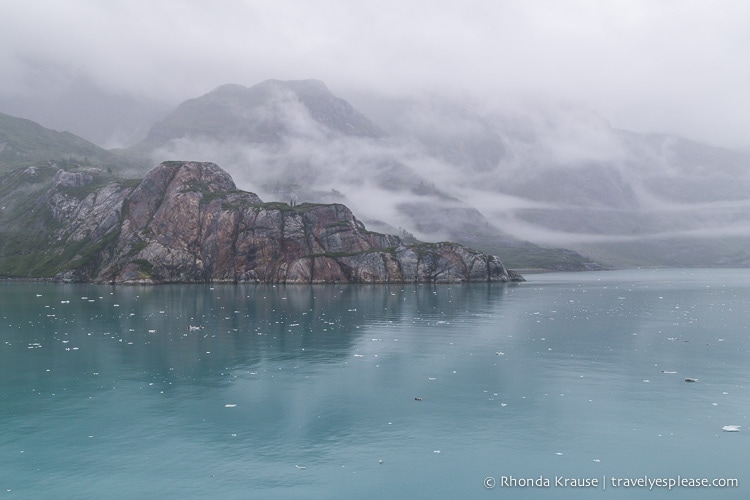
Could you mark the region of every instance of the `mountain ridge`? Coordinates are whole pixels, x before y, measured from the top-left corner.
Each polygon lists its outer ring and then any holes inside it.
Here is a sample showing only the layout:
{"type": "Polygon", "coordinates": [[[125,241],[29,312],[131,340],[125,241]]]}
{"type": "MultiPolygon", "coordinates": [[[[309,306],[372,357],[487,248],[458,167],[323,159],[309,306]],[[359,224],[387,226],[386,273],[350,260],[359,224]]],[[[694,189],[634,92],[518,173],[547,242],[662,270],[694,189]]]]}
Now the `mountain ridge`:
{"type": "MultiPolygon", "coordinates": [[[[151,129],[148,137],[135,147],[109,152],[129,165],[107,168],[117,175],[142,176],[149,165],[176,158],[218,162],[231,173],[241,187],[274,201],[345,202],[365,221],[380,221],[383,229],[398,234],[404,231],[423,241],[451,240],[501,256],[515,267],[578,270],[597,268],[639,265],[741,265],[749,261],[750,215],[746,208],[750,203],[750,155],[662,134],[643,134],[615,129],[595,113],[572,105],[496,108],[479,103],[459,103],[422,97],[392,105],[381,104],[377,123],[348,102],[336,96],[319,80],[268,80],[249,87],[228,83],[187,101],[151,129]]],[[[86,155],[57,159],[41,154],[38,163],[61,167],[86,166],[86,155]]],[[[92,167],[106,165],[110,158],[90,161],[92,167]]]]}
{"type": "Polygon", "coordinates": [[[238,139],[253,143],[279,143],[286,133],[294,133],[281,120],[277,120],[271,113],[273,106],[284,104],[289,105],[300,104],[310,113],[310,117],[334,131],[350,135],[376,138],[384,135],[384,131],[352,107],[348,102],[333,95],[323,82],[316,80],[283,81],[279,80],[268,80],[249,87],[237,84],[224,84],[202,96],[187,100],[180,104],[175,111],[163,120],[154,124],[144,140],[128,149],[142,154],[150,152],[170,141],[190,136],[214,138],[222,142],[231,142],[238,139]]]}
{"type": "Polygon", "coordinates": [[[367,231],[345,205],[331,205],[264,203],[256,194],[238,190],[230,175],[213,163],[173,161],[157,165],[139,182],[125,182],[94,172],[30,167],[7,175],[15,175],[15,184],[37,185],[24,200],[17,196],[19,189],[0,192],[3,209],[0,219],[3,236],[0,245],[0,274],[12,277],[54,277],[59,280],[105,283],[203,283],[207,282],[318,283],[448,283],[470,281],[523,281],[523,276],[507,269],[498,258],[452,243],[404,244],[399,237],[367,231]],[[37,238],[29,244],[29,229],[37,238]]]}
{"type": "Polygon", "coordinates": [[[599,267],[582,256],[556,249],[545,249],[510,234],[491,222],[469,202],[456,198],[415,170],[402,155],[405,147],[394,137],[343,99],[337,97],[319,80],[266,80],[250,87],[226,83],[199,97],[183,102],[174,113],[154,126],[145,140],[131,148],[134,153],[149,155],[153,163],[183,156],[219,162],[240,182],[254,191],[263,191],[265,197],[282,201],[291,199],[319,202],[330,201],[332,191],[366,219],[378,220],[383,218],[375,200],[382,200],[383,209],[393,213],[386,222],[392,227],[405,227],[409,231],[422,232],[416,237],[429,241],[444,239],[454,241],[492,253],[507,255],[523,267],[545,267],[549,269],[578,270],[599,267]],[[394,197],[405,200],[394,203],[387,201],[394,197]]]}
{"type": "Polygon", "coordinates": [[[27,119],[0,113],[0,173],[21,166],[29,166],[36,163],[47,163],[52,162],[66,166],[73,163],[80,163],[84,165],[91,165],[96,164],[112,171],[127,169],[132,165],[130,161],[100,147],[91,142],[69,132],[60,132],[43,127],[37,123],[27,119]]]}

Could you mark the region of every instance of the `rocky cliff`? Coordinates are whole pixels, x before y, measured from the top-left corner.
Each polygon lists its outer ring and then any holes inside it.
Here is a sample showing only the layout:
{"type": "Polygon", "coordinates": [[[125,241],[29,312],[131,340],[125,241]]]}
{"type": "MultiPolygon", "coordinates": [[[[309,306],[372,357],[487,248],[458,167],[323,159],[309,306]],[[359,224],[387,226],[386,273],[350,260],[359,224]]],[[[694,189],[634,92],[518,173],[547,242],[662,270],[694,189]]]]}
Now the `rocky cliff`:
{"type": "Polygon", "coordinates": [[[376,283],[498,281],[523,281],[521,276],[506,269],[498,258],[451,243],[405,245],[399,237],[367,231],[346,206],[339,204],[304,204],[293,206],[282,203],[265,203],[255,194],[238,190],[230,176],[214,163],[182,162],[165,162],[154,168],[138,185],[116,182],[95,186],[94,175],[58,170],[52,179],[52,186],[42,197],[44,206],[54,220],[53,253],[67,261],[58,264],[57,277],[65,280],[122,283],[263,282],[268,283],[376,283]]]}

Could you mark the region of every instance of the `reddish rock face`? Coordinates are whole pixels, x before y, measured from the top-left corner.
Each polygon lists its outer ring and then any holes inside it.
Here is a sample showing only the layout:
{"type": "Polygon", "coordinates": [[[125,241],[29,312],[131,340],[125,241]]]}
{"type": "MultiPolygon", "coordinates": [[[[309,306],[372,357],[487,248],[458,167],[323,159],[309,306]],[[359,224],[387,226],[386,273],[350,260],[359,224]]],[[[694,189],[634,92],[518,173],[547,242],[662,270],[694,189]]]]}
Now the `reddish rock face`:
{"type": "Polygon", "coordinates": [[[215,164],[194,162],[166,162],[154,168],[134,190],[107,188],[109,206],[116,207],[105,214],[90,203],[87,212],[70,206],[65,213],[76,212],[79,223],[76,235],[119,234],[112,245],[103,251],[97,269],[80,270],[82,279],[121,283],[223,282],[347,283],[498,281],[516,281],[524,278],[506,270],[498,258],[451,243],[404,245],[397,236],[368,232],[345,205],[302,204],[294,207],[281,203],[263,203],[257,195],[237,190],[230,176],[215,164]]]}

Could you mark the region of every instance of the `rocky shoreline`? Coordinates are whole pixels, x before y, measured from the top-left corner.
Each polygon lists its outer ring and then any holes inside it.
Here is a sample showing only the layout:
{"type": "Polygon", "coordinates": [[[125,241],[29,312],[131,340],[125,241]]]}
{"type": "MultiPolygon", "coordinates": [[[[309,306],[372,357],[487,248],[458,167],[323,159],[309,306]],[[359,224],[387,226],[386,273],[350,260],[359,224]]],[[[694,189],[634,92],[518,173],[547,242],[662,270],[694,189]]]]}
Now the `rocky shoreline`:
{"type": "Polygon", "coordinates": [[[520,274],[506,269],[499,258],[449,242],[406,244],[397,236],[368,231],[346,206],[339,204],[308,204],[264,203],[256,194],[239,190],[229,174],[213,163],[173,161],[157,165],[138,184],[114,181],[96,187],[91,174],[58,170],[42,200],[57,228],[50,239],[55,245],[52,251],[69,260],[57,263],[59,270],[54,276],[55,281],[124,284],[198,283],[436,283],[525,281],[520,274]]]}

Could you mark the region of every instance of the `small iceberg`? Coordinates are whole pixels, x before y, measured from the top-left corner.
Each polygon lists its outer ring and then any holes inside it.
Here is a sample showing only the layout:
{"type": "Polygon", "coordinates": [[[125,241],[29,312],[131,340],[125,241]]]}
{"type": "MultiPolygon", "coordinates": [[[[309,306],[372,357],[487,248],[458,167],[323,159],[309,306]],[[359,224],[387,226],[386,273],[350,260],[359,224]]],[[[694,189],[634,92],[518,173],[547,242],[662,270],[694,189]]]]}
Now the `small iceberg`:
{"type": "Polygon", "coordinates": [[[722,431],[727,432],[739,432],[741,427],[740,425],[726,425],[722,427],[722,431]]]}

